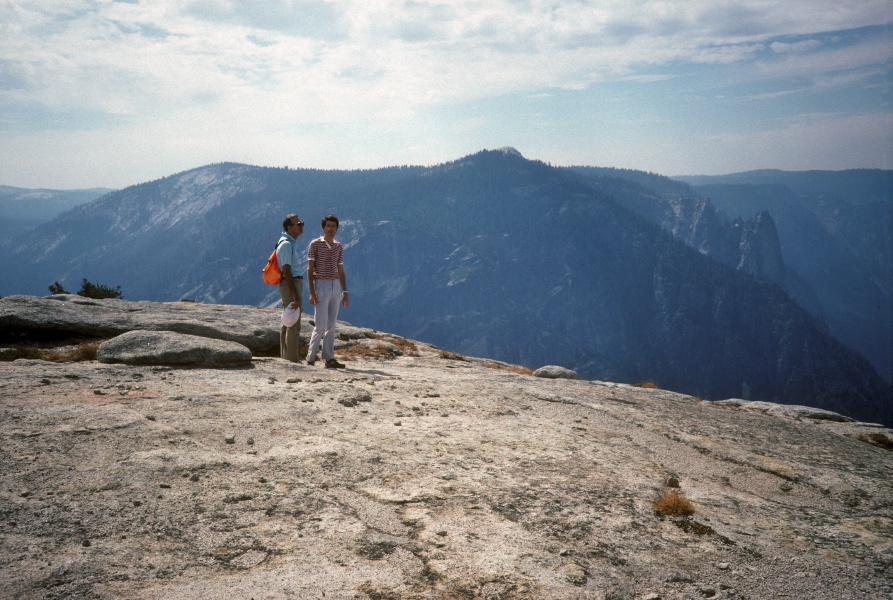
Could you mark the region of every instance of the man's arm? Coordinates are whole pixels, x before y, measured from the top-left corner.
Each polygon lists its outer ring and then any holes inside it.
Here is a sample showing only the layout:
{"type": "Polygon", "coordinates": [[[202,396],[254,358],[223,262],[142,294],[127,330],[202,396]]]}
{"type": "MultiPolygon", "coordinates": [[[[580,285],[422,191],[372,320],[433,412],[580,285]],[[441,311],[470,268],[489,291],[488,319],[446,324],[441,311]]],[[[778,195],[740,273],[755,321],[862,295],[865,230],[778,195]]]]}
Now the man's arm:
{"type": "Polygon", "coordinates": [[[349,305],[349,302],[346,284],[346,278],[344,269],[342,264],[338,264],[338,270],[339,278],[342,290],[342,294],[341,301],[343,306],[346,307],[349,305]]]}
{"type": "Polygon", "coordinates": [[[313,273],[314,273],[315,260],[311,259],[308,259],[307,268],[307,274],[309,293],[309,300],[311,304],[315,306],[317,302],[315,291],[315,281],[313,273]]]}
{"type": "Polygon", "coordinates": [[[298,308],[302,308],[302,299],[296,288],[293,275],[291,269],[291,265],[286,264],[281,267],[282,276],[285,281],[293,300],[298,308]]]}

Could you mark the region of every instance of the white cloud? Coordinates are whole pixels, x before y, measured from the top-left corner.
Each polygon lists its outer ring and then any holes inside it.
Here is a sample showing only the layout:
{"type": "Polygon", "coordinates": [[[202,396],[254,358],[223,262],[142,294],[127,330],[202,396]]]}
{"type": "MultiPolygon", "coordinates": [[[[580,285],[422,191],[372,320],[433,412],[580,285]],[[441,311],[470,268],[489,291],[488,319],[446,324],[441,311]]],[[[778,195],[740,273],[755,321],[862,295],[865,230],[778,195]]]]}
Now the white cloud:
{"type": "MultiPolygon", "coordinates": [[[[729,68],[736,78],[811,77],[817,86],[847,85],[875,73],[889,60],[889,36],[878,34],[847,42],[822,34],[888,23],[887,0],[813,0],[809,2],[697,0],[512,1],[508,0],[155,0],[148,2],[97,0],[29,0],[0,3],[0,128],[0,146],[21,144],[32,128],[63,132],[107,128],[107,135],[169,135],[171,131],[190,131],[204,145],[225,143],[246,148],[271,131],[284,131],[297,141],[311,129],[332,125],[362,127],[404,138],[409,127],[436,130],[437,124],[421,122],[425,113],[445,106],[455,107],[515,93],[536,98],[621,81],[658,82],[680,77],[685,68],[729,68]]],[[[0,167],[0,181],[10,178],[11,167],[0,167]]],[[[330,156],[331,166],[339,166],[343,156],[330,156]]]]}
{"type": "Polygon", "coordinates": [[[791,43],[778,42],[774,42],[769,45],[773,52],[782,53],[797,53],[815,50],[821,46],[821,42],[819,40],[812,39],[803,41],[791,43]]]}
{"type": "Polygon", "coordinates": [[[322,0],[189,0],[177,4],[183,13],[200,20],[268,31],[274,31],[296,36],[323,39],[337,39],[347,35],[348,25],[339,3],[322,0]]]}
{"type": "Polygon", "coordinates": [[[826,73],[833,73],[845,70],[856,70],[868,67],[875,68],[890,62],[891,38],[875,35],[846,45],[825,43],[810,45],[810,52],[779,53],[770,60],[763,61],[761,67],[776,76],[820,76],[826,73]]]}

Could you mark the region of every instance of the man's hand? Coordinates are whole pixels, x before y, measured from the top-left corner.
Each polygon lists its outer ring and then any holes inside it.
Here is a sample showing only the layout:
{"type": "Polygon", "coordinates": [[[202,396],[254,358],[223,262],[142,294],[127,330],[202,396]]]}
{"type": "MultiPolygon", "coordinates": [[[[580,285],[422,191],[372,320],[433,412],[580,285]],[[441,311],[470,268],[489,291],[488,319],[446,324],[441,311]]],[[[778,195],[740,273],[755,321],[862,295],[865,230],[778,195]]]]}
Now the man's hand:
{"type": "Polygon", "coordinates": [[[290,294],[293,299],[293,303],[297,302],[299,308],[301,305],[301,298],[297,290],[297,288],[294,282],[294,277],[292,273],[290,265],[287,264],[282,266],[282,275],[290,294]]]}

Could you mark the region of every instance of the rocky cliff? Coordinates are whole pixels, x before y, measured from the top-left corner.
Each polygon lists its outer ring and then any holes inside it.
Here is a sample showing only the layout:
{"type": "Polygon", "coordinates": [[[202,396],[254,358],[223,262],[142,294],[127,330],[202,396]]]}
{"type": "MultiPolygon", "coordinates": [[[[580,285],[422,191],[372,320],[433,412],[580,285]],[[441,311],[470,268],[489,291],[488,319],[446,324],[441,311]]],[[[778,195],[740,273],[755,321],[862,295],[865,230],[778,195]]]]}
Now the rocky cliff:
{"type": "Polygon", "coordinates": [[[893,303],[890,298],[893,278],[893,170],[850,170],[846,171],[812,171],[804,172],[758,171],[721,176],[678,178],[691,184],[695,193],[709,198],[714,206],[733,219],[737,216],[747,217],[761,211],[770,211],[776,224],[785,262],[810,289],[807,296],[803,285],[791,286],[793,282],[788,278],[789,290],[801,303],[828,323],[831,333],[869,358],[888,381],[893,377],[893,303]]]}
{"type": "MultiPolygon", "coordinates": [[[[0,362],[0,536],[0,597],[17,599],[72,598],[190,599],[231,598],[370,600],[435,599],[642,599],[887,598],[893,594],[893,431],[825,411],[730,399],[716,404],[669,391],[582,379],[544,378],[509,364],[461,356],[391,334],[341,323],[337,354],[348,366],[341,372],[256,355],[237,367],[219,368],[163,358],[162,339],[201,347],[203,337],[229,338],[240,329],[250,339],[275,337],[280,311],[248,307],[125,302],[134,318],[115,317],[119,331],[106,331],[99,361],[52,362],[41,358],[0,362]],[[143,331],[143,358],[128,365],[117,351],[120,330],[143,331]]],[[[33,343],[56,361],[68,355],[58,332],[33,343]]],[[[48,306],[90,315],[91,305],[47,299],[48,306]]],[[[568,375],[558,368],[541,374],[568,375]]]]}
{"type": "Polygon", "coordinates": [[[617,201],[672,234],[674,238],[718,261],[757,278],[773,281],[786,288],[786,271],[780,243],[773,219],[768,210],[756,211],[747,221],[740,217],[728,221],[721,217],[711,200],[699,194],[686,184],[654,174],[614,169],[590,167],[573,167],[572,171],[580,175],[597,187],[609,186],[613,196],[617,201]]]}

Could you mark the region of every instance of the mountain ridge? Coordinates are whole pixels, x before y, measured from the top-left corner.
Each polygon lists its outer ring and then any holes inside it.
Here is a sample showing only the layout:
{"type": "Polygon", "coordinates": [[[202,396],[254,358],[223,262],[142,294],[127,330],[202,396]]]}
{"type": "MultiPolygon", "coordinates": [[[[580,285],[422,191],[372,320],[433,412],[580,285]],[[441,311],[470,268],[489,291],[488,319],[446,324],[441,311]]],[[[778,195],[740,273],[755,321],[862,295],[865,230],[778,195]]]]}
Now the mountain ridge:
{"type": "MultiPolygon", "coordinates": [[[[279,296],[260,282],[258,262],[270,253],[283,214],[296,211],[309,223],[307,241],[313,236],[314,220],[335,211],[343,221],[339,239],[346,244],[352,318],[460,353],[488,356],[513,363],[542,364],[546,357],[593,378],[630,382],[652,379],[665,387],[711,399],[738,397],[813,405],[872,421],[890,421],[890,389],[865,360],[829,338],[822,323],[798,307],[775,285],[725,266],[683,243],[615,199],[621,188],[607,184],[595,188],[579,175],[510,152],[485,151],[439,165],[349,172],[254,167],[227,163],[200,168],[120,191],[70,214],[57,227],[59,242],[50,250],[23,241],[3,258],[41,273],[52,265],[55,280],[108,279],[136,298],[270,305],[279,296]]],[[[19,273],[6,273],[6,294],[19,273]]]]}
{"type": "Polygon", "coordinates": [[[0,185],[0,246],[13,237],[20,235],[72,208],[86,203],[113,191],[107,188],[98,188],[71,190],[31,189],[0,185]]]}

